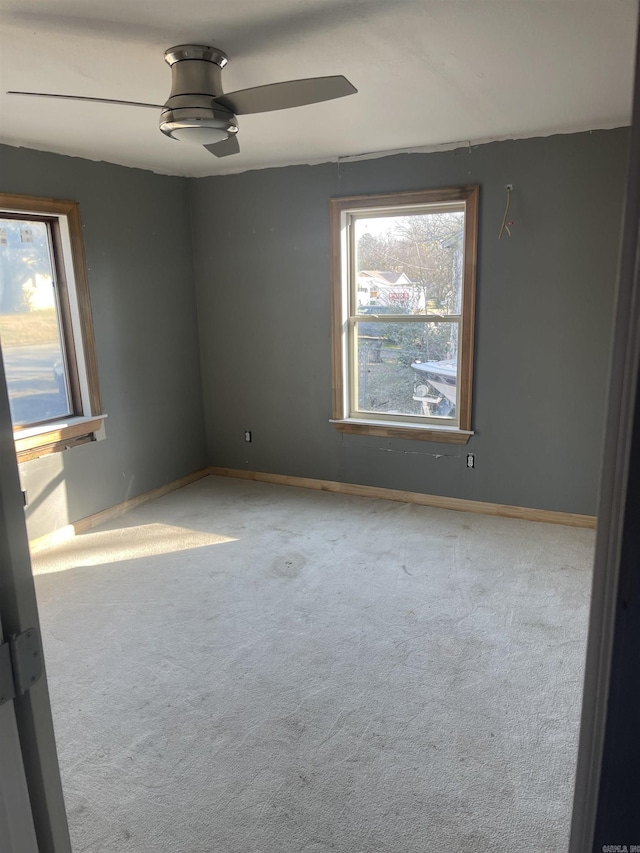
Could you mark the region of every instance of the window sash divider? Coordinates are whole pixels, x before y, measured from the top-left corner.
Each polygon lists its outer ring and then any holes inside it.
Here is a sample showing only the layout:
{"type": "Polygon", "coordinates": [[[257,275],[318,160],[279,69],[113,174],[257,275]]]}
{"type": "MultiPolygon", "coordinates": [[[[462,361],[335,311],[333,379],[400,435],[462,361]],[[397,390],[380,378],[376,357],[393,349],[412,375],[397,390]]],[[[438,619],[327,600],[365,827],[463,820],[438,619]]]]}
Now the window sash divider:
{"type": "Polygon", "coordinates": [[[443,315],[351,315],[348,319],[349,323],[353,324],[361,322],[366,323],[373,323],[386,324],[402,322],[425,323],[461,323],[463,318],[461,314],[443,315]]]}

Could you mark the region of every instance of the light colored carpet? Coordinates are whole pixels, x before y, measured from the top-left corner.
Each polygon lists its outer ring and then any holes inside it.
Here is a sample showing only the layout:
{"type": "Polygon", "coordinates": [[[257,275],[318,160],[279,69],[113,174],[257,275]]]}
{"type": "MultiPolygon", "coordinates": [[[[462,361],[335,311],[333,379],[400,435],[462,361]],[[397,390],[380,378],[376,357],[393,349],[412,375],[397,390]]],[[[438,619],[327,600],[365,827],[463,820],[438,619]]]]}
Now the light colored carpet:
{"type": "Polygon", "coordinates": [[[34,565],[62,772],[75,853],[426,853],[563,853],[566,849],[577,738],[593,542],[593,532],[211,477],[141,507],[108,525],[35,556],[34,565]]]}

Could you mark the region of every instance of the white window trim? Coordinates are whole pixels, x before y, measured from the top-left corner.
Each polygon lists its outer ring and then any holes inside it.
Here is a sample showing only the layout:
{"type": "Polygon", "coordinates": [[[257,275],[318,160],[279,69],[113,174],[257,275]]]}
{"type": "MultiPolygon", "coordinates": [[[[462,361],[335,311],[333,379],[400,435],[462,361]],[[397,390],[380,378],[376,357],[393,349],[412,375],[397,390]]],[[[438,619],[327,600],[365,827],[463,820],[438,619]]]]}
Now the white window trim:
{"type": "Polygon", "coordinates": [[[77,285],[71,241],[68,216],[63,214],[58,216],[61,239],[62,256],[67,282],[68,297],[70,309],[72,330],[75,348],[82,409],[83,415],[88,416],[96,414],[92,410],[86,362],[85,345],[82,330],[82,324],[78,302],[77,285]]]}

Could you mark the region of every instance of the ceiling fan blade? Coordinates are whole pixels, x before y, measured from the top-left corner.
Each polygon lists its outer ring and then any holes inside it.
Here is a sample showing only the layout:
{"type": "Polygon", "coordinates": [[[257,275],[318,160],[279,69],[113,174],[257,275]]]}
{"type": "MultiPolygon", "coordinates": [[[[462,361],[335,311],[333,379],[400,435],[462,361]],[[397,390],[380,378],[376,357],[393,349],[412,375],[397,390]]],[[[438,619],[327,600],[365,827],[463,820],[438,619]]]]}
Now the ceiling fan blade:
{"type": "Polygon", "coordinates": [[[46,93],[42,93],[15,91],[7,91],[6,94],[11,95],[17,95],[46,98],[72,100],[97,103],[101,103],[122,105],[158,109],[162,109],[162,105],[100,98],[81,96],[46,93]]]}
{"type": "Polygon", "coordinates": [[[208,151],[218,157],[222,157],[234,154],[239,153],[240,149],[237,135],[233,134],[228,137],[227,139],[217,143],[202,146],[208,151]]]}
{"type": "Polygon", "coordinates": [[[342,75],[295,80],[255,87],[225,94],[214,99],[219,103],[237,115],[266,112],[291,108],[335,99],[356,93],[357,89],[342,75]]]}

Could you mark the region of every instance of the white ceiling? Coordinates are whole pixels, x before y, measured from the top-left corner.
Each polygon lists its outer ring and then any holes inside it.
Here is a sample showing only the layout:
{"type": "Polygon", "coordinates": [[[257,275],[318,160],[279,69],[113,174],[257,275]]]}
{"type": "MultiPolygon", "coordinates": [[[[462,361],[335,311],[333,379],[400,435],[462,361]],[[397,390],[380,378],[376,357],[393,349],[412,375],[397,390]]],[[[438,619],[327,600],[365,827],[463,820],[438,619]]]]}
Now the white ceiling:
{"type": "Polygon", "coordinates": [[[0,0],[0,141],[181,175],[203,176],[285,164],[324,161],[368,153],[435,147],[443,144],[618,126],[629,123],[638,0],[307,0],[17,0],[0,0]],[[359,90],[358,95],[298,109],[239,118],[241,154],[218,160],[203,149],[166,139],[157,128],[158,116],[151,110],[108,105],[28,99],[3,94],[8,88],[162,103],[169,95],[170,71],[162,58],[165,48],[184,42],[212,44],[229,54],[222,80],[226,91],[288,79],[343,73],[359,90]]]}

